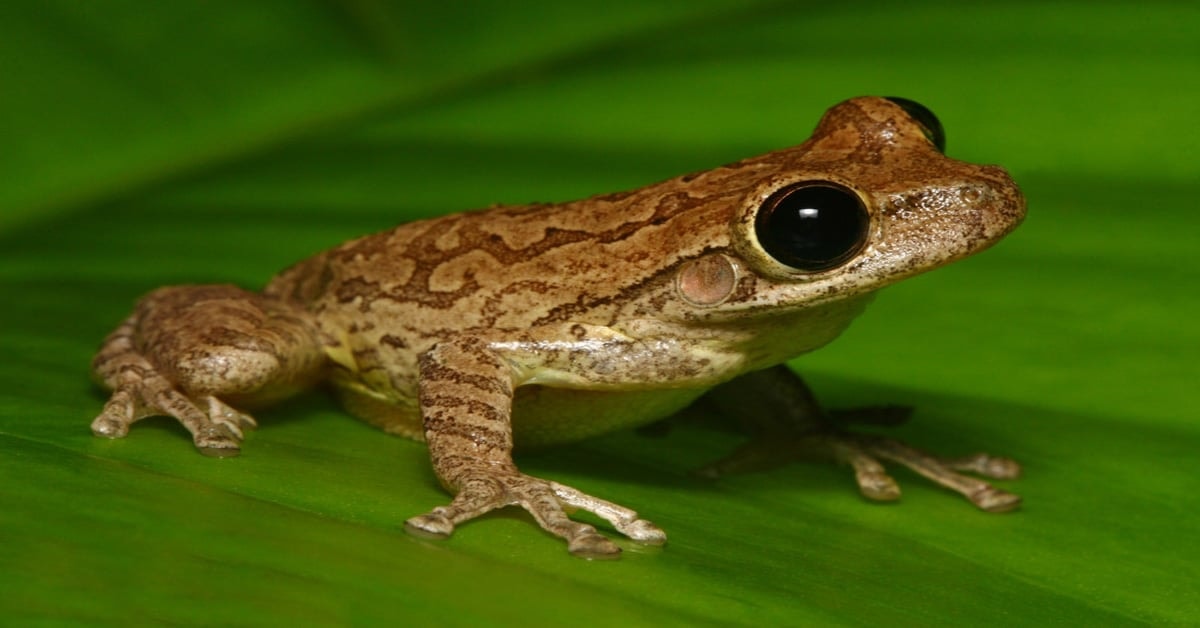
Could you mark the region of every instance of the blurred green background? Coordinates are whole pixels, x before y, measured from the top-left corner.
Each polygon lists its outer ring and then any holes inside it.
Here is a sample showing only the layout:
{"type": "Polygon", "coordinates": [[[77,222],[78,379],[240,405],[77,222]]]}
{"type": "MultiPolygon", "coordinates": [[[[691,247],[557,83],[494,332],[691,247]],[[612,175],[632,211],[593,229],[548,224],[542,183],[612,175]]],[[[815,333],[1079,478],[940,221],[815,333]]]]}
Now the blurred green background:
{"type": "Polygon", "coordinates": [[[803,2],[405,3],[357,1],[75,2],[6,2],[0,9],[0,547],[0,623],[277,623],[618,624],[1184,624],[1200,622],[1196,392],[1198,321],[1200,11],[1194,3],[807,3],[803,2]],[[1028,194],[1030,218],[1014,235],[988,253],[889,289],[840,341],[795,363],[830,406],[896,401],[919,408],[898,436],[947,454],[985,449],[1022,460],[1027,475],[1004,486],[1026,497],[1022,512],[990,516],[902,471],[903,502],[881,507],[858,498],[847,470],[813,463],[706,483],[687,471],[736,447],[741,437],[705,424],[681,424],[659,438],[626,432],[518,459],[526,470],[635,507],[668,530],[670,545],[654,552],[629,544],[620,562],[578,561],[518,512],[503,512],[469,524],[444,543],[404,535],[401,521],[444,501],[420,444],[386,436],[348,417],[327,397],[314,393],[266,413],[236,460],[197,456],[183,430],[165,420],[147,420],[122,441],[95,440],[86,427],[105,399],[88,381],[90,355],[140,294],[162,284],[189,282],[264,283],[277,269],[345,239],[410,219],[501,202],[554,201],[619,190],[801,142],[827,106],[859,94],[901,95],[931,106],[947,127],[951,157],[1007,166],[1028,194]]]}

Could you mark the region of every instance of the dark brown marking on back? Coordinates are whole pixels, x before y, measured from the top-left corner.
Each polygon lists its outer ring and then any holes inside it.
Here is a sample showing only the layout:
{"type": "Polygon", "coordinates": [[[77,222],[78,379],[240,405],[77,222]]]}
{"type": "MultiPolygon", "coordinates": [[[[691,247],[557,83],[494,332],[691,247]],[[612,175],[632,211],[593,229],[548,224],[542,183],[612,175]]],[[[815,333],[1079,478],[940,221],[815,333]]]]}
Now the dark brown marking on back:
{"type": "Polygon", "coordinates": [[[393,348],[402,350],[410,348],[408,342],[401,337],[390,334],[386,334],[380,337],[380,342],[393,348]]]}

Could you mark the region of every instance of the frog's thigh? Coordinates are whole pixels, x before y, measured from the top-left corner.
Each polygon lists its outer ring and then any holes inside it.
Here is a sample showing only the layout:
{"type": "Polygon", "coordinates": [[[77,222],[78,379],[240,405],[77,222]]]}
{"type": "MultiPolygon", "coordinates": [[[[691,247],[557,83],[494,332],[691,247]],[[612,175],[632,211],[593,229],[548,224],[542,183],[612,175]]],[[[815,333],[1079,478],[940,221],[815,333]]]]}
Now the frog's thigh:
{"type": "Polygon", "coordinates": [[[192,394],[222,395],[250,402],[270,401],[311,383],[324,359],[314,326],[305,312],[284,302],[232,286],[188,286],[160,290],[150,295],[139,309],[139,350],[179,387],[192,394]]]}
{"type": "Polygon", "coordinates": [[[101,415],[93,422],[93,431],[102,436],[124,437],[130,424],[143,417],[164,414],[174,417],[192,432],[197,446],[206,453],[225,455],[236,453],[243,425],[253,425],[253,419],[227,405],[259,404],[282,398],[312,383],[319,375],[324,360],[317,334],[305,313],[285,303],[231,286],[185,286],[160,289],[144,297],[131,317],[107,338],[92,365],[96,378],[114,392],[101,415]]]}

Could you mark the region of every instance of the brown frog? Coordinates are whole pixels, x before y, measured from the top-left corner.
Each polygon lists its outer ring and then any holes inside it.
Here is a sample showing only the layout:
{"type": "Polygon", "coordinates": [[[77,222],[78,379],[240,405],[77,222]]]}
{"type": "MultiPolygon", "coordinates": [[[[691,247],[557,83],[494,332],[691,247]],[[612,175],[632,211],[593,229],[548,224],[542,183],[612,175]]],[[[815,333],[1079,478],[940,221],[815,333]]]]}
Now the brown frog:
{"type": "MultiPolygon", "coordinates": [[[[244,410],[272,402],[327,380],[352,412],[384,430],[427,442],[435,472],[454,500],[406,522],[412,533],[446,537],[458,524],[500,507],[518,504],[580,556],[613,556],[621,550],[591,526],[568,519],[567,509],[591,511],[636,542],[662,544],[666,534],[632,510],[520,472],[512,460],[513,445],[548,445],[657,421],[706,396],[733,414],[772,420],[774,427],[739,456],[819,443],[853,467],[863,495],[878,500],[898,499],[899,489],[877,460],[897,461],[992,512],[1013,509],[1020,498],[959,471],[1003,479],[1018,475],[1016,462],[981,454],[955,460],[932,457],[888,438],[852,434],[822,411],[784,361],[822,346],[843,332],[879,288],[983,250],[1016,227],[1024,215],[1024,198],[1004,170],[945,158],[942,126],[928,109],[905,99],[865,97],[844,102],[827,111],[809,140],[797,146],[627,192],[567,203],[504,207],[414,222],[343,244],[282,271],[259,294],[228,285],[166,287],[150,293],[106,340],[93,365],[96,378],[114,392],[91,428],[99,436],[121,437],[142,417],[169,414],[187,427],[203,454],[236,455],[244,427],[256,425],[244,410]]],[[[735,459],[711,468],[717,471],[741,464],[735,459]]]]}

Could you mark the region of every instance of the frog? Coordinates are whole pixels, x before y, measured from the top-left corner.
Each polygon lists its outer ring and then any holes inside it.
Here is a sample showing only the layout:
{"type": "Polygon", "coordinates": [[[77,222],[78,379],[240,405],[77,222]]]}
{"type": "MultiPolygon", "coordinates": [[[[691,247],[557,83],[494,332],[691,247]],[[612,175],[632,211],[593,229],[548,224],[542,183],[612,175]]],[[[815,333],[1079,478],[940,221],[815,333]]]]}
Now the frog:
{"type": "Polygon", "coordinates": [[[550,446],[653,423],[700,402],[759,427],[756,438],[703,471],[716,476],[787,451],[816,448],[852,468],[860,493],[871,500],[895,501],[901,492],[883,462],[897,464],[961,494],[984,512],[1006,512],[1019,507],[1020,498],[987,480],[1017,478],[1021,466],[1012,459],[980,453],[958,458],[937,456],[853,425],[905,414],[903,407],[826,411],[787,362],[838,338],[881,288],[984,250],[1015,229],[1025,215],[1025,198],[1005,169],[946,157],[944,128],[930,109],[905,98],[868,96],[849,99],[826,110],[809,138],[794,146],[636,189],[571,202],[500,206],[420,220],[343,243],[281,271],[258,292],[227,284],[169,286],[151,291],[104,341],[92,364],[93,377],[111,394],[90,427],[97,437],[124,438],[134,422],[150,416],[171,416],[189,431],[199,452],[216,457],[236,455],[258,409],[319,385],[331,387],[349,413],[393,434],[425,442],[436,479],[451,496],[448,502],[406,520],[404,529],[418,536],[446,538],[459,526],[496,509],[518,505],[576,556],[603,559],[621,554],[613,532],[637,544],[662,545],[666,532],[636,511],[561,483],[524,474],[514,462],[513,449],[550,446]],[[613,528],[605,533],[568,515],[588,511],[613,528]]]}

